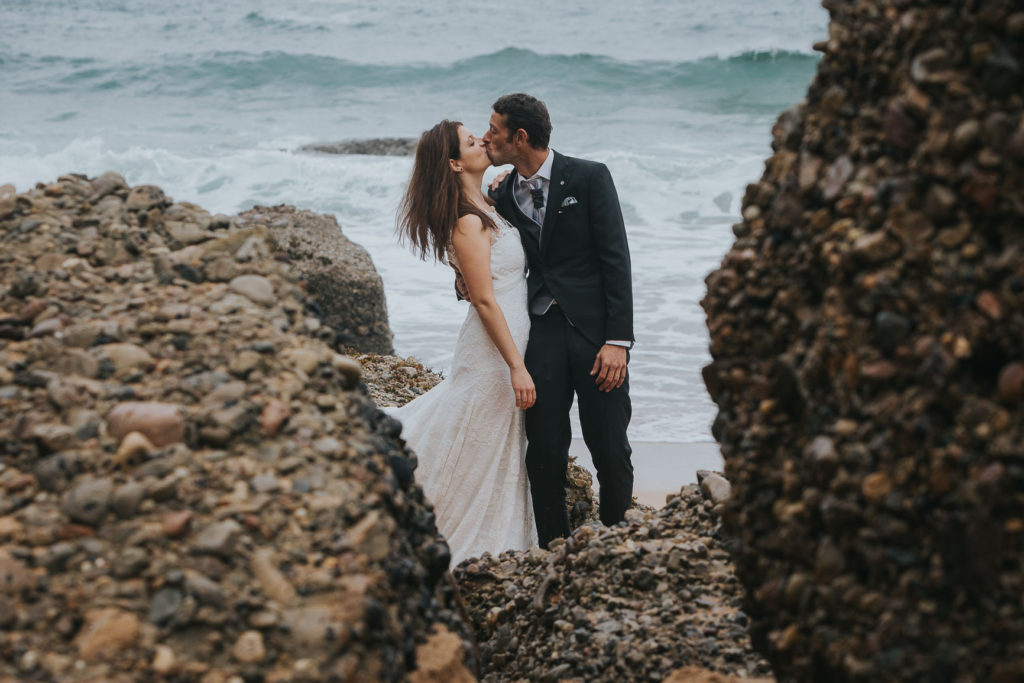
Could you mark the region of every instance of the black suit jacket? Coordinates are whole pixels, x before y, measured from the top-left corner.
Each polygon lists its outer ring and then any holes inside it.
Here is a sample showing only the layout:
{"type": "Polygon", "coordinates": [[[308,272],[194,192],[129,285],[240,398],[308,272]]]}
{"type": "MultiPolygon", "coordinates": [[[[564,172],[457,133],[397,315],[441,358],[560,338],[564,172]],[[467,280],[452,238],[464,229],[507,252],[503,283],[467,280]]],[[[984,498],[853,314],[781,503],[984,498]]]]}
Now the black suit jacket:
{"type": "Polygon", "coordinates": [[[616,191],[609,171],[604,164],[565,156],[555,151],[543,229],[523,214],[514,197],[513,188],[519,177],[514,170],[492,194],[500,214],[519,229],[529,266],[528,285],[530,301],[546,288],[559,304],[568,320],[593,344],[601,346],[608,340],[634,341],[630,258],[624,223],[616,191]]]}

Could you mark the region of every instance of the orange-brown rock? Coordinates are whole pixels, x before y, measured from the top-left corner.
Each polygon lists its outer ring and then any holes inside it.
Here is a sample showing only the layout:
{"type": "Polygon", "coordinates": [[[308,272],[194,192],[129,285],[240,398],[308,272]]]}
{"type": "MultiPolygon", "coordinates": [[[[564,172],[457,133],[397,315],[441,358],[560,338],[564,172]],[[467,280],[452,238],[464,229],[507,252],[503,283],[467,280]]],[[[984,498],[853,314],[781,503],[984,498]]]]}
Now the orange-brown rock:
{"type": "Polygon", "coordinates": [[[410,675],[410,683],[473,683],[477,680],[464,665],[465,655],[461,639],[441,625],[427,638],[426,642],[416,648],[416,656],[417,668],[410,675]]]}
{"type": "Polygon", "coordinates": [[[699,667],[685,667],[671,672],[663,679],[664,683],[775,683],[773,678],[740,678],[723,674],[699,667]]]}
{"type": "Polygon", "coordinates": [[[114,608],[106,608],[89,611],[85,616],[85,621],[75,640],[79,655],[87,661],[103,658],[114,658],[123,650],[135,645],[140,633],[140,622],[137,616],[132,613],[114,608]]]}
{"type": "Polygon", "coordinates": [[[276,399],[269,399],[265,405],[260,416],[260,423],[261,427],[266,434],[271,437],[275,436],[283,423],[290,414],[290,410],[286,404],[276,399]]]}
{"type": "Polygon", "coordinates": [[[162,446],[183,441],[185,425],[181,407],[173,404],[154,402],[126,402],[117,405],[107,415],[107,429],[111,436],[118,439],[131,432],[139,432],[149,439],[154,446],[162,446]]]}

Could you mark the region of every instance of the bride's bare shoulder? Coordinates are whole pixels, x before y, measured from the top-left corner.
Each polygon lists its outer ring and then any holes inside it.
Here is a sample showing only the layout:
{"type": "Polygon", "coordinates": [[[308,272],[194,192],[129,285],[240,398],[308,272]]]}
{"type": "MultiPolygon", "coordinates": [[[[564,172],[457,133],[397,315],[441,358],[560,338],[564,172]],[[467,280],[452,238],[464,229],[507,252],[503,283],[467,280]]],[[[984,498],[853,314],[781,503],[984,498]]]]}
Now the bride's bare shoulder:
{"type": "Polygon", "coordinates": [[[486,227],[480,217],[474,214],[465,214],[458,219],[453,234],[453,239],[456,235],[463,236],[475,236],[484,231],[486,227]]]}

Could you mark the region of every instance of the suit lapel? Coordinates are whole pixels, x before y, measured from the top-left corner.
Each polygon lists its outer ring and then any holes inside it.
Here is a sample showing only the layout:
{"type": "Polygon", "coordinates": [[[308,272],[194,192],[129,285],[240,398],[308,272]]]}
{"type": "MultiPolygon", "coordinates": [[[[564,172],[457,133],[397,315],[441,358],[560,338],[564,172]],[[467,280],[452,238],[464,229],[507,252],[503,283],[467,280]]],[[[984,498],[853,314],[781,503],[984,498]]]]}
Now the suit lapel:
{"type": "Polygon", "coordinates": [[[541,253],[545,252],[550,244],[551,237],[555,227],[559,210],[567,192],[566,186],[569,181],[571,172],[571,164],[568,158],[554,151],[554,156],[543,228],[541,232],[541,253]]]}

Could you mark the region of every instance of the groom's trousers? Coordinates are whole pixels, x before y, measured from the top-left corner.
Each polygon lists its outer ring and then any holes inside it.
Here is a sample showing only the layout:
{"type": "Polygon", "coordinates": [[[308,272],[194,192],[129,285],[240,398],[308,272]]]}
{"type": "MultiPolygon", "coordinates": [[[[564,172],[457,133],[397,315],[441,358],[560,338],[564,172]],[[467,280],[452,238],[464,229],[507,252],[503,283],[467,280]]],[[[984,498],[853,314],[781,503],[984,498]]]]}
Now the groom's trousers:
{"type": "Polygon", "coordinates": [[[600,391],[591,372],[599,349],[570,324],[558,306],[554,305],[543,315],[531,316],[531,329],[525,362],[537,389],[537,402],[526,412],[525,419],[528,444],[526,459],[540,546],[545,549],[553,538],[568,536],[570,531],[566,499],[568,452],[571,439],[569,411],[576,394],[583,437],[594,463],[599,484],[599,508],[601,521],[608,526],[621,521],[632,502],[633,476],[630,446],[626,435],[631,412],[627,378],[623,385],[609,392],[600,391]]]}

